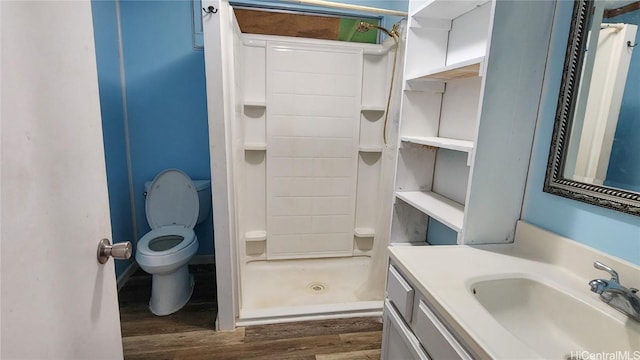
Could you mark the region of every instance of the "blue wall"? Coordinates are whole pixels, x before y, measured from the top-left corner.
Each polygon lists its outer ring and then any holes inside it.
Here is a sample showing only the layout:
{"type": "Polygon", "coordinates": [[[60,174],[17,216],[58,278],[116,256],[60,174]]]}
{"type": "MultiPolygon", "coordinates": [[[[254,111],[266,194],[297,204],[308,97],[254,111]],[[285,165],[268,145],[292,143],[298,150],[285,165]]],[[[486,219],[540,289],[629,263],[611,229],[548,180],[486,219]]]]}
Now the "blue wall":
{"type": "MultiPolygon", "coordinates": [[[[605,184],[630,190],[640,192],[640,80],[640,51],[634,49],[628,73],[617,126],[605,184]]],[[[640,9],[606,20],[609,23],[623,23],[640,25],[640,9]]],[[[640,44],[640,31],[637,31],[635,42],[640,44]]]]}
{"type": "Polygon", "coordinates": [[[562,73],[563,63],[573,1],[559,1],[557,17],[559,21],[554,26],[550,48],[551,54],[547,69],[541,107],[539,115],[524,202],[522,219],[528,222],[636,264],[640,264],[640,217],[633,216],[542,192],[554,120],[562,73]]]}
{"type": "MultiPolygon", "coordinates": [[[[139,238],[149,231],[144,208],[144,182],[151,180],[161,171],[168,168],[177,168],[183,170],[193,179],[210,179],[208,129],[205,83],[204,52],[192,48],[192,10],[190,1],[133,1],[125,0],[120,2],[123,39],[124,65],[126,72],[126,85],[136,217],[139,238]]],[[[213,233],[212,216],[208,220],[196,227],[200,255],[213,254],[213,233]]]]}
{"type": "MultiPolygon", "coordinates": [[[[110,1],[97,1],[93,0],[92,6],[99,84],[99,89],[108,187],[112,228],[112,242],[122,242],[135,239],[133,228],[126,155],[125,132],[123,116],[123,107],[118,50],[118,42],[115,3],[110,1]]],[[[132,261],[115,261],[116,273],[121,274],[132,261]]]]}

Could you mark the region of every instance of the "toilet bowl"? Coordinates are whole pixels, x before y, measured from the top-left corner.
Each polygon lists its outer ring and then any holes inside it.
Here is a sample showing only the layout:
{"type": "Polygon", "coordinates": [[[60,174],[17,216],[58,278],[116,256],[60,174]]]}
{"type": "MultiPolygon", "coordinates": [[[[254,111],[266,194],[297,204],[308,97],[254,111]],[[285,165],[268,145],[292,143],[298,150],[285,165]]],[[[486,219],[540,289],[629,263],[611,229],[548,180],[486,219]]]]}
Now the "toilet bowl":
{"type": "Polygon", "coordinates": [[[199,244],[193,228],[199,221],[204,219],[209,209],[205,206],[210,206],[210,201],[205,201],[210,185],[200,182],[199,187],[181,170],[169,169],[158,174],[148,187],[145,205],[146,216],[151,230],[138,241],[135,258],[139,266],[146,272],[152,275],[152,292],[149,304],[150,311],[156,315],[168,315],[181,309],[189,300],[192,294],[194,285],[193,277],[188,272],[188,262],[196,254],[199,244]]]}

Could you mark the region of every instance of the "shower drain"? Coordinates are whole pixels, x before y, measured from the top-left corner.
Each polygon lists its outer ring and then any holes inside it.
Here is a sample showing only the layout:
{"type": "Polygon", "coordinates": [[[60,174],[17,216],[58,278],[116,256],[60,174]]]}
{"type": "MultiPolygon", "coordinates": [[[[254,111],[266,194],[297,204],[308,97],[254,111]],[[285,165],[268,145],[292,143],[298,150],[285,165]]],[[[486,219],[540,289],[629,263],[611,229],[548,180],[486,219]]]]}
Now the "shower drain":
{"type": "Polygon", "coordinates": [[[313,293],[321,293],[325,291],[326,291],[327,287],[324,283],[319,282],[315,282],[308,285],[307,284],[307,289],[311,291],[313,293]]]}

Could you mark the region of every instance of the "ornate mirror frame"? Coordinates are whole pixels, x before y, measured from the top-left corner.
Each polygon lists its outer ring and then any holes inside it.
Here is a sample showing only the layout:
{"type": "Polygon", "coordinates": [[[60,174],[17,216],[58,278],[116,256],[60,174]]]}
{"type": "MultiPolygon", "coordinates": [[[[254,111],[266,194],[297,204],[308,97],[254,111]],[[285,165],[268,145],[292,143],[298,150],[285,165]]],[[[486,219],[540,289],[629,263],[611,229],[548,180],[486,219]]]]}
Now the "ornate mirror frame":
{"type": "Polygon", "coordinates": [[[640,194],[619,189],[579,182],[564,177],[563,173],[577,98],[583,61],[592,14],[593,0],[575,0],[559,96],[556,113],[552,139],[543,191],[549,193],[591,204],[635,215],[640,217],[640,194]]]}

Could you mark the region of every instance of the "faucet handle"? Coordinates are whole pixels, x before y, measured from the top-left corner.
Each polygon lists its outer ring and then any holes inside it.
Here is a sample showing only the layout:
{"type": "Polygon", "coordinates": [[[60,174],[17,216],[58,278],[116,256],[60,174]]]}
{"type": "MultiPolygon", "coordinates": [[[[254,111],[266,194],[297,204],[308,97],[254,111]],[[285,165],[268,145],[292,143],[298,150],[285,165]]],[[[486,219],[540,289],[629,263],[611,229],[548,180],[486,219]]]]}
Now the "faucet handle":
{"type": "Polygon", "coordinates": [[[613,281],[619,284],[619,278],[618,274],[615,270],[608,266],[598,261],[597,261],[593,264],[596,269],[602,270],[608,272],[611,276],[611,281],[613,281]]]}

